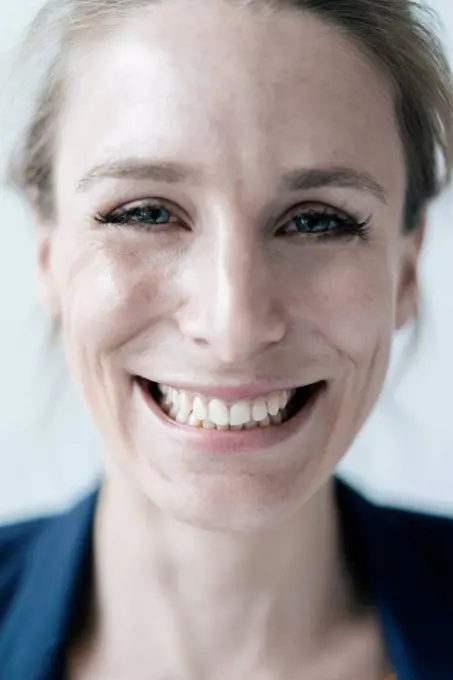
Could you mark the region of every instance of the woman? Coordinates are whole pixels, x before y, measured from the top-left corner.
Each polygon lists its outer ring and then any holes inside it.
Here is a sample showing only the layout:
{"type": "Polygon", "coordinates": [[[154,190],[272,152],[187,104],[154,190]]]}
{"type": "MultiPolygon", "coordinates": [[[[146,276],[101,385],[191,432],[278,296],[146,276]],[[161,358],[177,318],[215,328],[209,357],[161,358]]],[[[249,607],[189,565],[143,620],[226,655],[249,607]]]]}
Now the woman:
{"type": "Polygon", "coordinates": [[[407,0],[191,1],[53,0],[36,21],[27,46],[33,57],[58,32],[55,55],[15,160],[15,181],[30,201],[36,224],[40,296],[63,340],[72,374],[82,391],[110,455],[101,489],[66,514],[3,528],[0,534],[0,666],[3,680],[164,680],[282,680],[380,680],[395,672],[400,680],[445,680],[453,678],[452,522],[376,506],[333,478],[333,472],[375,404],[385,377],[393,333],[417,314],[417,269],[427,207],[450,175],[453,153],[453,109],[450,76],[444,55],[415,5],[407,0]]]}

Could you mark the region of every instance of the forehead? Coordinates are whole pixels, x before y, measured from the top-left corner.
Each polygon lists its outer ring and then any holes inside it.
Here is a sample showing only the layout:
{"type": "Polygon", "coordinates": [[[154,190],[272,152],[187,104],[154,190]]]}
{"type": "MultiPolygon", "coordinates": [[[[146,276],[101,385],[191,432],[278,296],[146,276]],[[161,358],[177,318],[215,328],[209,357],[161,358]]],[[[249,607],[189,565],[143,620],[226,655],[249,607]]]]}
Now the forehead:
{"type": "Polygon", "coordinates": [[[280,171],[306,166],[349,165],[373,174],[397,199],[405,190],[403,155],[394,113],[391,89],[383,74],[337,29],[305,11],[285,9],[255,11],[219,0],[207,4],[202,0],[170,0],[142,9],[121,22],[115,30],[93,35],[74,52],[68,71],[67,96],[60,127],[57,181],[75,182],[93,166],[117,157],[177,161],[198,167],[208,177],[256,180],[263,186],[280,171]]]}

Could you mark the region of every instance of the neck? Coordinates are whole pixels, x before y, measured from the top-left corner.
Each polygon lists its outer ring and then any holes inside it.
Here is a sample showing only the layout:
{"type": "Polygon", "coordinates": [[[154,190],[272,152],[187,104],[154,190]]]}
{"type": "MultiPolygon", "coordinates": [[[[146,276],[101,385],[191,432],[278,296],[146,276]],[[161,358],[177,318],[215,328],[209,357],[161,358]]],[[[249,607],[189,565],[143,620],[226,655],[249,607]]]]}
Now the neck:
{"type": "Polygon", "coordinates": [[[196,677],[219,677],[219,669],[225,672],[225,677],[247,677],[247,672],[265,664],[300,664],[301,656],[312,654],[321,641],[351,610],[351,592],[343,572],[332,486],[328,484],[321,488],[294,518],[270,530],[239,534],[219,533],[182,524],[161,515],[151,504],[111,477],[105,484],[99,502],[95,530],[95,616],[96,639],[109,646],[108,658],[113,660],[112,649],[125,658],[137,660],[137,669],[155,669],[156,673],[187,676],[190,668],[196,677]]]}

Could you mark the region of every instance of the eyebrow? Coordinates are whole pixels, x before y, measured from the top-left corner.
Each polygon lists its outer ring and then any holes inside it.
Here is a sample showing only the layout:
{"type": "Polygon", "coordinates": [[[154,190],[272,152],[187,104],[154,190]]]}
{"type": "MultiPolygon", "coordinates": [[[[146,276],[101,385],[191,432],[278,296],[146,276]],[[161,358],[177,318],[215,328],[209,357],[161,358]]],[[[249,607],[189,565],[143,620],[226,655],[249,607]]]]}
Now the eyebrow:
{"type": "Polygon", "coordinates": [[[350,188],[370,193],[376,197],[381,203],[387,204],[387,195],[384,188],[373,176],[366,172],[346,167],[334,167],[332,168],[317,168],[297,170],[287,173],[283,176],[282,185],[287,189],[292,191],[313,189],[327,187],[331,187],[350,188]]]}
{"type": "MultiPolygon", "coordinates": [[[[199,180],[202,174],[200,170],[182,164],[171,162],[164,162],[154,163],[138,159],[127,159],[116,161],[109,161],[98,165],[93,168],[78,181],[77,190],[81,192],[86,191],[101,180],[109,178],[117,179],[144,180],[173,184],[199,180]]],[[[330,167],[326,168],[307,168],[292,170],[283,174],[280,184],[283,189],[291,191],[300,191],[328,187],[350,188],[371,193],[383,204],[387,204],[387,195],[384,188],[373,176],[366,172],[347,167],[330,167]]]]}
{"type": "Polygon", "coordinates": [[[194,168],[171,162],[152,163],[138,159],[127,159],[118,161],[109,161],[98,165],[93,168],[78,181],[77,186],[77,191],[86,191],[98,182],[106,178],[121,179],[144,180],[174,184],[199,178],[201,173],[194,168]]]}

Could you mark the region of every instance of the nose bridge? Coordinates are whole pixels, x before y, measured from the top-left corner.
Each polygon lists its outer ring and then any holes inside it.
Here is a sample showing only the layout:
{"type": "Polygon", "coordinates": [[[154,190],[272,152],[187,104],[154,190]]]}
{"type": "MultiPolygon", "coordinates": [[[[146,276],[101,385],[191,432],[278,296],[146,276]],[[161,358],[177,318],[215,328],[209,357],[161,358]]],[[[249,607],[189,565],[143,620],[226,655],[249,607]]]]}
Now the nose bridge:
{"type": "Polygon", "coordinates": [[[217,283],[217,322],[219,329],[228,335],[234,335],[242,325],[243,334],[250,333],[252,320],[256,321],[261,316],[266,300],[266,292],[262,290],[265,277],[262,270],[265,266],[257,247],[244,231],[236,228],[234,234],[223,234],[224,238],[219,239],[215,265],[215,279],[217,283]]]}
{"type": "Polygon", "coordinates": [[[222,218],[217,224],[203,263],[204,270],[202,278],[205,282],[206,288],[202,294],[203,303],[197,306],[197,319],[193,319],[192,335],[199,341],[203,341],[222,361],[231,363],[245,360],[268,345],[278,342],[284,336],[284,326],[277,299],[273,292],[267,256],[265,249],[252,225],[244,223],[244,218],[230,218],[226,220],[222,218]]]}

